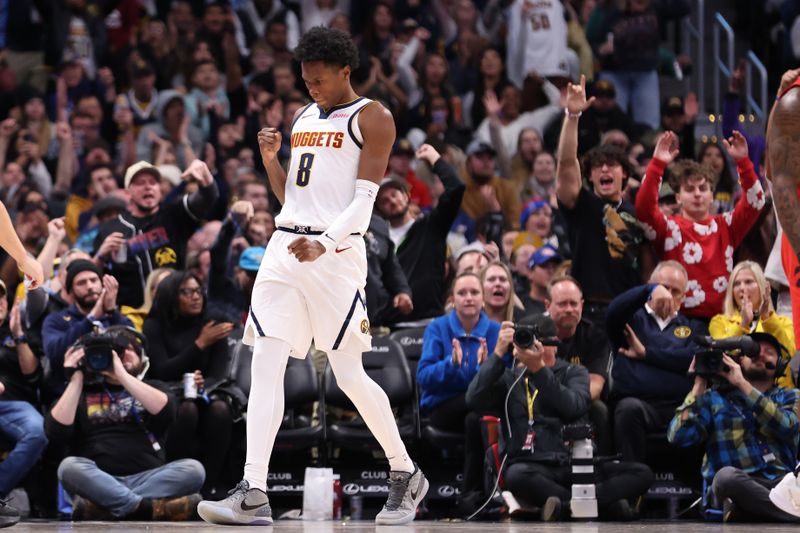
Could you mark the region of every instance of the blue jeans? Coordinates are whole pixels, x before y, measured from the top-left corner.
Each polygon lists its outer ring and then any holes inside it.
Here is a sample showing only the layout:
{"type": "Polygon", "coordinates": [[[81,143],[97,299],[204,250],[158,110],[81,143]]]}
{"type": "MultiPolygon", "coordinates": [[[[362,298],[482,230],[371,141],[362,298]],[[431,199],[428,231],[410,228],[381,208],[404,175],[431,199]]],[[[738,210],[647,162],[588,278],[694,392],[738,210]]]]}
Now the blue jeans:
{"type": "Polygon", "coordinates": [[[30,403],[22,401],[0,401],[0,433],[16,444],[6,459],[0,463],[0,497],[6,497],[27,474],[40,457],[47,443],[47,439],[45,435],[43,417],[30,403]]]}
{"type": "Polygon", "coordinates": [[[612,81],[616,90],[616,100],[620,108],[631,116],[634,122],[645,125],[655,130],[660,127],[660,93],[658,75],[656,70],[649,71],[604,71],[600,73],[600,78],[612,81]]]}
{"type": "Polygon", "coordinates": [[[113,476],[101,470],[94,461],[83,457],[69,456],[62,461],[58,469],[58,477],[69,494],[82,496],[95,504],[108,510],[116,517],[123,517],[135,511],[143,498],[153,499],[158,498],[172,498],[197,493],[202,486],[205,478],[205,472],[201,463],[193,459],[184,459],[171,462],[159,467],[135,474],[124,476],[113,476]]]}

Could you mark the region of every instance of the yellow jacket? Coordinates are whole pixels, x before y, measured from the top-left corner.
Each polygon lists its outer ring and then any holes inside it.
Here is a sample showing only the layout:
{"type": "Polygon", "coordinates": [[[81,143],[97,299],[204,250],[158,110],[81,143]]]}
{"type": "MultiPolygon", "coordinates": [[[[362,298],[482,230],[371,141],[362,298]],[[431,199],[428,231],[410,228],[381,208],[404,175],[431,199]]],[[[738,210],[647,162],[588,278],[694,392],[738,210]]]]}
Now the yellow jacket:
{"type": "MultiPolygon", "coordinates": [[[[773,312],[767,320],[759,320],[755,331],[770,333],[789,351],[790,357],[794,356],[796,349],[793,324],[791,319],[773,312]]],[[[737,313],[731,316],[719,314],[713,317],[709,326],[709,333],[715,339],[746,335],[750,332],[741,327],[741,315],[737,313]]],[[[779,378],[778,383],[781,387],[793,388],[795,384],[788,366],[783,377],[779,378]]]]}

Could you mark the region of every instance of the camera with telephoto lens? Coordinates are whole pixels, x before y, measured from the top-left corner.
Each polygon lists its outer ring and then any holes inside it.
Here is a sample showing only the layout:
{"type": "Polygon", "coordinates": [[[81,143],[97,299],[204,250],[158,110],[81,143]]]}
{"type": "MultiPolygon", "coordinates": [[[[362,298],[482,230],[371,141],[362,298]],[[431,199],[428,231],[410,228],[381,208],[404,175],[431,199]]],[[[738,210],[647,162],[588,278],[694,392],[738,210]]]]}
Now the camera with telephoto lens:
{"type": "Polygon", "coordinates": [[[109,369],[112,365],[112,351],[123,354],[128,345],[128,341],[124,336],[118,335],[112,335],[105,333],[91,333],[81,338],[77,345],[84,349],[84,355],[79,364],[79,368],[83,369],[91,373],[100,373],[109,369]]]}
{"type": "Polygon", "coordinates": [[[748,336],[734,337],[722,339],[714,339],[710,337],[699,336],[694,338],[696,343],[709,349],[695,353],[695,362],[694,375],[707,379],[729,371],[728,367],[723,361],[723,357],[726,353],[734,359],[742,357],[758,357],[760,352],[760,345],[748,336]]]}

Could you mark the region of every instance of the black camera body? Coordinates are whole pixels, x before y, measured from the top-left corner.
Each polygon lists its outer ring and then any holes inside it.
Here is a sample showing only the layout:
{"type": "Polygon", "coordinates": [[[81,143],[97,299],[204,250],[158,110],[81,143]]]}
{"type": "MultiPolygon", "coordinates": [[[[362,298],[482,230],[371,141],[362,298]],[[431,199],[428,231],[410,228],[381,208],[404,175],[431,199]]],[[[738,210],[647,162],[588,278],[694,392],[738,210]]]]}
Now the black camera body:
{"type": "Polygon", "coordinates": [[[106,333],[91,333],[81,338],[79,344],[84,350],[84,355],[78,367],[92,373],[98,374],[111,368],[113,360],[112,355],[112,351],[122,354],[128,346],[128,340],[118,335],[110,335],[106,333]]]}
{"type": "Polygon", "coordinates": [[[729,367],[723,361],[724,352],[720,350],[707,350],[695,353],[695,367],[694,372],[696,376],[708,379],[717,376],[723,372],[729,372],[729,367]]]}
{"type": "Polygon", "coordinates": [[[574,424],[564,425],[562,429],[562,436],[565,441],[576,441],[586,439],[591,439],[593,436],[593,428],[591,424],[576,423],[574,424]]]}
{"type": "Polygon", "coordinates": [[[537,326],[528,324],[515,323],[514,326],[513,344],[523,349],[527,349],[533,346],[536,341],[540,342],[544,346],[559,346],[560,342],[556,338],[543,335],[537,326]]]}

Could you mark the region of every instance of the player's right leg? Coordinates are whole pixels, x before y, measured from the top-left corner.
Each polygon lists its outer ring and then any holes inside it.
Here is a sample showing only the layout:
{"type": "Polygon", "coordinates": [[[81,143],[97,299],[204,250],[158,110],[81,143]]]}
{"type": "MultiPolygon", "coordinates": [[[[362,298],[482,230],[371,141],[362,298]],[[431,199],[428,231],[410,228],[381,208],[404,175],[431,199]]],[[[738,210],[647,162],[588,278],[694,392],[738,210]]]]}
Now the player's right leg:
{"type": "Polygon", "coordinates": [[[292,348],[288,342],[272,337],[258,337],[255,342],[251,368],[251,387],[247,410],[247,448],[244,479],[231,490],[228,497],[218,502],[204,501],[198,505],[198,513],[205,521],[216,524],[272,525],[271,510],[266,492],[267,470],[274,442],[284,414],[284,374],[292,348]]]}

